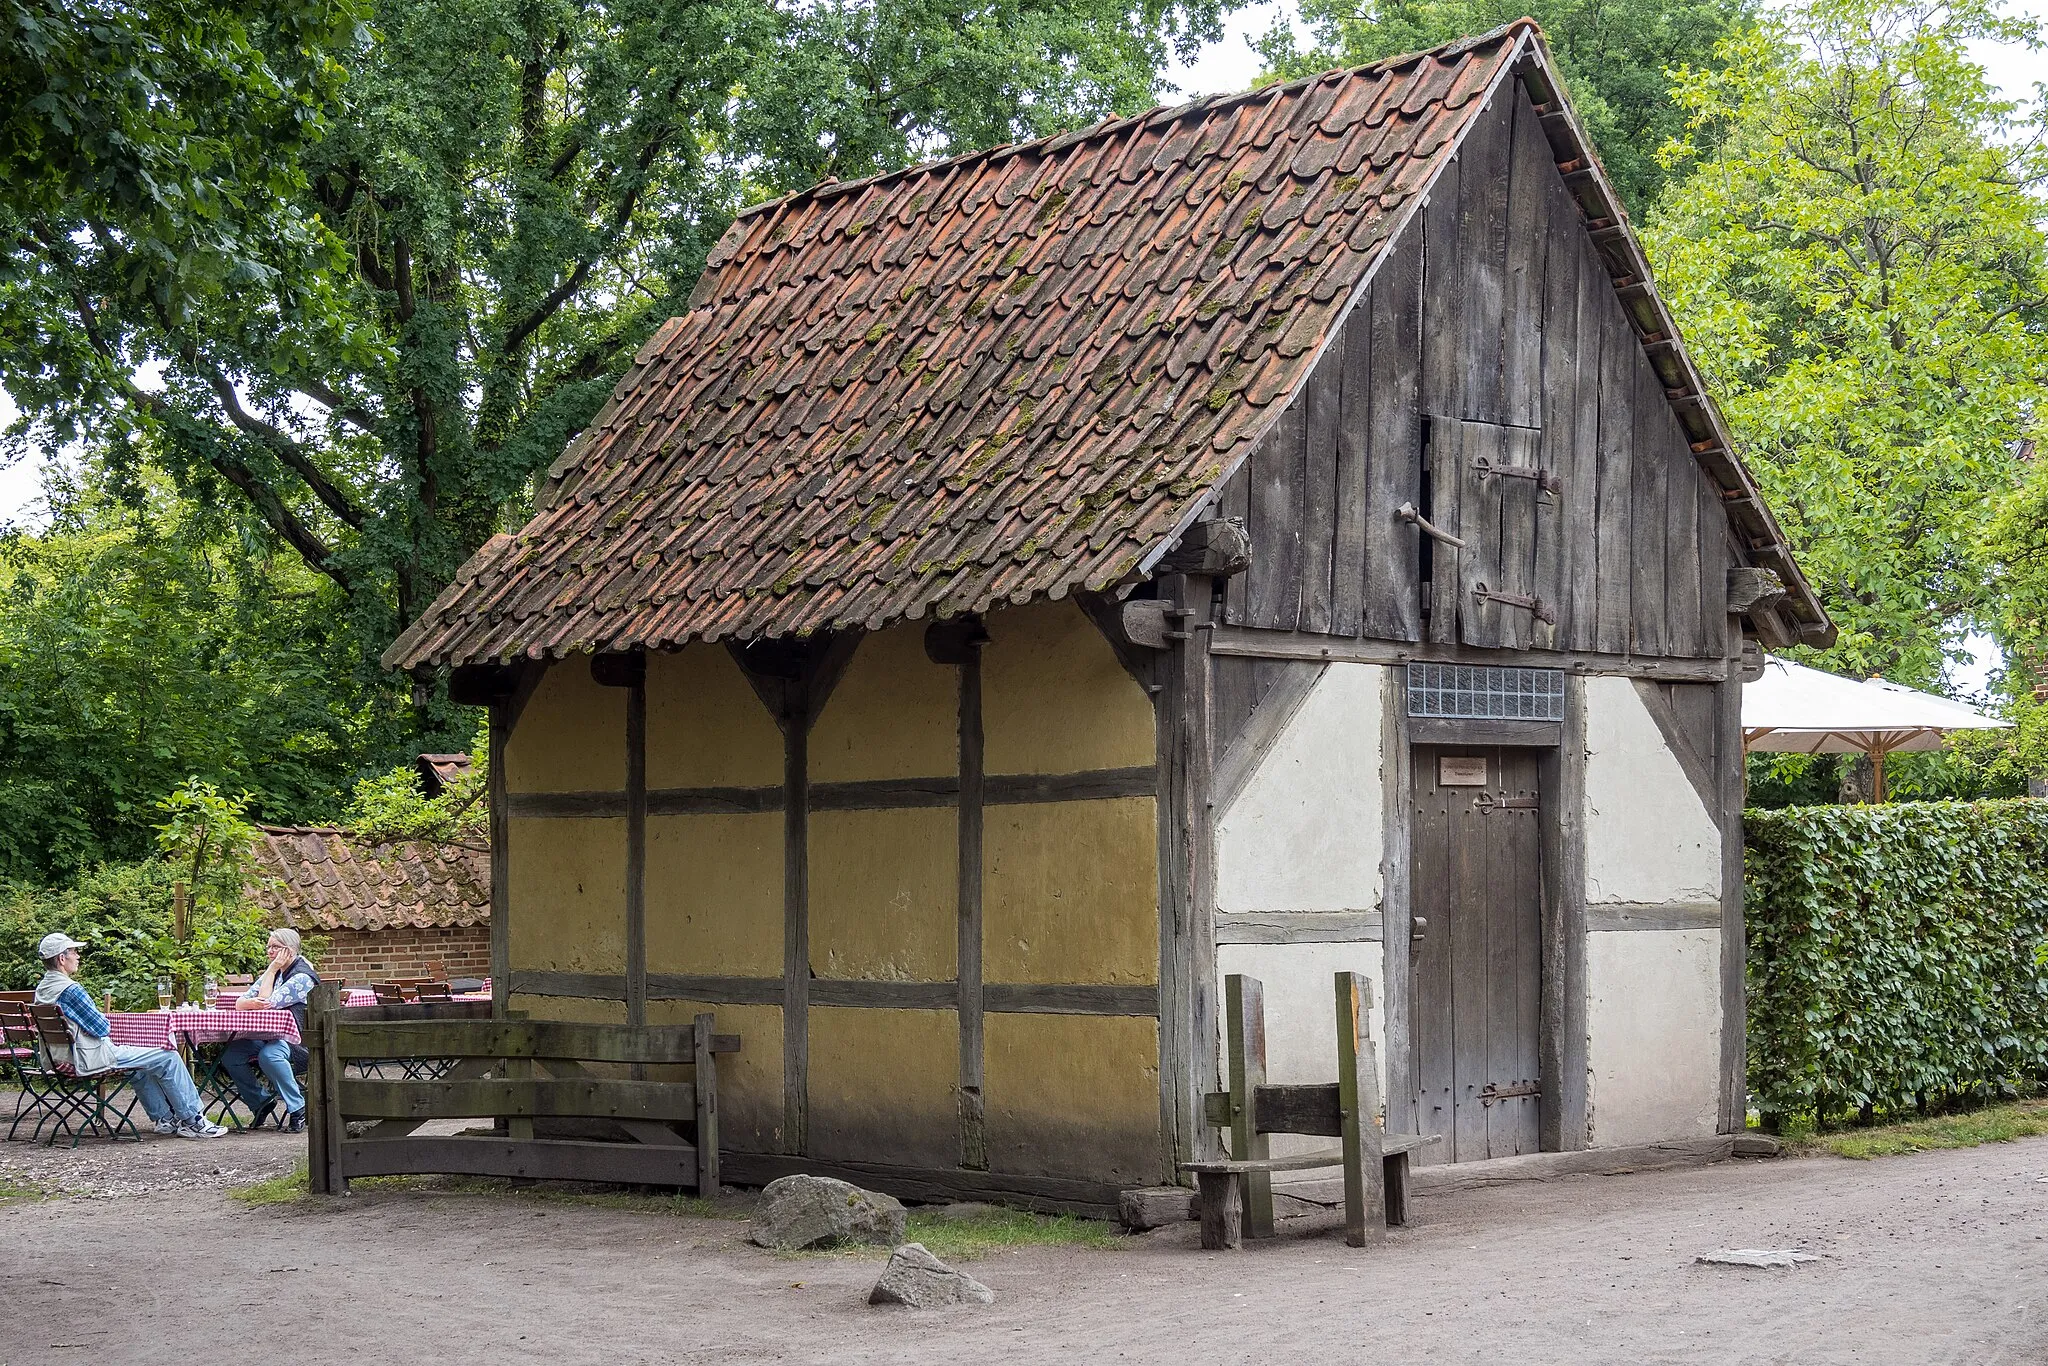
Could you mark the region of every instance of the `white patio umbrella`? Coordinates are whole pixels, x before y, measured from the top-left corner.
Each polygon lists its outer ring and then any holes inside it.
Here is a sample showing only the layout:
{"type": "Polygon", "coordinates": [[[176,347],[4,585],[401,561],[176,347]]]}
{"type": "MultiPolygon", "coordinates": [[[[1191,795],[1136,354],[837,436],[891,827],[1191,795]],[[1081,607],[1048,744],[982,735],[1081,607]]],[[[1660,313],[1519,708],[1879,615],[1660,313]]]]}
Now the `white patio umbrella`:
{"type": "Polygon", "coordinates": [[[1892,752],[1938,750],[1952,730],[2005,728],[2007,724],[1962,703],[1876,678],[1864,682],[1845,678],[1772,657],[1767,659],[1762,677],[1743,686],[1742,715],[1745,750],[1810,754],[1867,753],[1873,761],[1876,801],[1885,801],[1885,757],[1892,752]]]}

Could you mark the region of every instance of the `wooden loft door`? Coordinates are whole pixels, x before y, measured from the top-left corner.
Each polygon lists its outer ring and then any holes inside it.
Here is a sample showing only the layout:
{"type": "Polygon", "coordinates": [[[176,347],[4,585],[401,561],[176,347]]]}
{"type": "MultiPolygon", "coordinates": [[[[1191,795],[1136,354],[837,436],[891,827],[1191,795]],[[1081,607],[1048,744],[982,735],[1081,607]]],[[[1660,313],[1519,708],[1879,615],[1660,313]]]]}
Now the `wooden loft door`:
{"type": "Polygon", "coordinates": [[[1539,803],[1539,750],[1421,745],[1414,749],[1412,796],[1412,913],[1425,922],[1411,944],[1412,1062],[1419,1130],[1443,1134],[1443,1142],[1416,1154],[1421,1161],[1469,1161],[1538,1151],[1540,1106],[1541,814],[1539,803]]]}

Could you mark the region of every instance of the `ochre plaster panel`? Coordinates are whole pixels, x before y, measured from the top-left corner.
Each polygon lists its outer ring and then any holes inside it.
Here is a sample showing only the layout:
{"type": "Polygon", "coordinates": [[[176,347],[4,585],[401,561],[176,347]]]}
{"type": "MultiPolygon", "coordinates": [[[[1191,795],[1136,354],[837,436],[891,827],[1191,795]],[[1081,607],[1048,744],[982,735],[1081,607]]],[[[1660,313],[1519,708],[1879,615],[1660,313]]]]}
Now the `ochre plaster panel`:
{"type": "Polygon", "coordinates": [[[505,747],[506,784],[510,793],[621,791],[625,784],[625,747],[626,689],[600,686],[592,679],[589,658],[581,655],[551,663],[519,716],[505,747]]]}
{"type": "MultiPolygon", "coordinates": [[[[508,999],[508,1011],[523,1012],[529,1019],[587,1023],[624,1024],[626,1019],[624,1003],[619,1001],[512,993],[508,999]]],[[[590,1064],[593,1070],[603,1065],[590,1064]]]]}
{"type": "Polygon", "coordinates": [[[784,851],[782,814],[691,814],[648,817],[645,887],[645,932],[649,972],[780,977],[782,970],[784,851]]]}
{"type": "Polygon", "coordinates": [[[778,1006],[713,1004],[658,999],[647,1004],[648,1023],[656,1025],[688,1025],[700,1011],[716,1014],[716,1032],[740,1036],[740,1052],[718,1056],[718,1105],[722,1147],[751,1152],[778,1152],[782,1111],[782,1012],[778,1006]]]}
{"type": "Polygon", "coordinates": [[[815,1156],[919,1166],[950,1167],[958,1162],[957,1023],[952,1012],[814,1007],[810,1013],[809,1118],[811,1148],[815,1156]]]}
{"type": "Polygon", "coordinates": [[[986,808],[984,840],[984,980],[993,982],[1146,984],[1158,979],[1158,899],[1155,801],[1149,797],[997,806],[986,808]]]}
{"type": "Polygon", "coordinates": [[[864,637],[810,732],[808,744],[809,776],[813,782],[954,775],[958,769],[958,669],[932,663],[924,652],[922,623],[884,631],[864,637]]]}
{"type": "Polygon", "coordinates": [[[652,789],[780,785],[783,777],[783,744],[780,730],[724,646],[695,643],[678,652],[650,653],[647,669],[647,783],[652,789]]]}
{"type": "Polygon", "coordinates": [[[550,818],[514,817],[508,821],[508,921],[512,968],[620,974],[624,970],[625,820],[613,818],[550,818]]]}
{"type": "Polygon", "coordinates": [[[1158,1024],[1151,1018],[1053,1015],[991,1014],[985,1019],[985,1101],[987,1154],[993,1171],[1099,1179],[1124,1185],[1150,1185],[1173,1178],[1164,1167],[1159,1133],[1158,1024]]]}
{"type": "Polygon", "coordinates": [[[990,774],[1071,772],[1150,765],[1155,759],[1155,724],[1151,700],[1122,667],[1102,634],[1074,603],[1059,601],[991,613],[986,619],[991,641],[983,650],[983,711],[986,771],[990,774]]]}
{"type": "Polygon", "coordinates": [[[957,945],[957,815],[951,808],[816,812],[810,816],[810,960],[813,974],[825,978],[944,981],[954,977],[957,945]]]}

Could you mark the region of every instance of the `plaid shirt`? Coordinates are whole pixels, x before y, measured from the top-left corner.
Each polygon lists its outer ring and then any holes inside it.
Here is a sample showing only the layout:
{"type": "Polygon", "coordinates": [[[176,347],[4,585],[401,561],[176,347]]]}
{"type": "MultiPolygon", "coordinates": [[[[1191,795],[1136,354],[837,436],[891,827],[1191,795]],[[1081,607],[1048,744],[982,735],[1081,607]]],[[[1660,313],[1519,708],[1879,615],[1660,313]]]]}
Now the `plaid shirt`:
{"type": "Polygon", "coordinates": [[[91,1038],[106,1038],[111,1031],[106,1017],[93,1003],[85,988],[73,981],[58,997],[56,1003],[71,1025],[84,1035],[91,1038]]]}

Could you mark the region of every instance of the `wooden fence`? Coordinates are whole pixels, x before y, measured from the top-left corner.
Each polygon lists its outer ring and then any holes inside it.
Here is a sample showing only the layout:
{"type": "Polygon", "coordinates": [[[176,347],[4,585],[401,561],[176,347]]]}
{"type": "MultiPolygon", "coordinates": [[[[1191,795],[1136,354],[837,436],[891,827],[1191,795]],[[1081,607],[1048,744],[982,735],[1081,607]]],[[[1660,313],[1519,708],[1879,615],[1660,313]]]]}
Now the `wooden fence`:
{"type": "Polygon", "coordinates": [[[340,1009],[337,988],[325,983],[315,991],[308,1013],[309,1184],[316,1193],[345,1193],[351,1177],[437,1173],[661,1185],[715,1193],[719,1183],[716,1054],[739,1051],[739,1037],[713,1033],[714,1015],[700,1014],[687,1026],[651,1027],[490,1018],[487,1002],[340,1009]],[[623,1131],[626,1141],[535,1136],[535,1120],[579,1120],[578,1129],[623,1131]],[[430,1120],[474,1118],[494,1126],[488,1134],[420,1135],[416,1131],[430,1120]],[[349,1063],[396,1062],[409,1076],[401,1081],[348,1074],[349,1063]],[[689,1069],[689,1080],[646,1080],[647,1069],[689,1069]],[[437,1078],[413,1078],[414,1066],[437,1060],[447,1065],[437,1078]],[[630,1076],[599,1075],[590,1064],[630,1068],[630,1076]],[[370,1123],[351,1136],[350,1121],[370,1123]]]}

